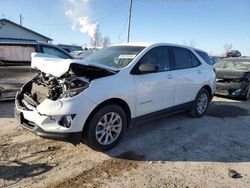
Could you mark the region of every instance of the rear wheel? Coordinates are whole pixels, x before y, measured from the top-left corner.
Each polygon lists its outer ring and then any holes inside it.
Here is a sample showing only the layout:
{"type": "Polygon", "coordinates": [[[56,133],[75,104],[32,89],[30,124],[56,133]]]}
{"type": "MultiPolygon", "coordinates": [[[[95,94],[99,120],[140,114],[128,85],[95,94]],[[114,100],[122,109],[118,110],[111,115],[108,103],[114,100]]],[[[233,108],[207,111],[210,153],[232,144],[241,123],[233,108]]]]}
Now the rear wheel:
{"type": "Polygon", "coordinates": [[[84,138],[86,142],[91,148],[99,151],[103,151],[108,150],[116,146],[119,141],[124,133],[126,129],[127,123],[127,119],[126,114],[123,109],[119,106],[114,104],[108,104],[99,109],[92,117],[87,128],[85,133],[84,134],[84,138]]]}
{"type": "Polygon", "coordinates": [[[206,89],[202,88],[197,95],[195,100],[192,106],[192,108],[189,112],[189,114],[190,116],[198,118],[198,117],[202,117],[206,112],[207,111],[210,99],[210,97],[209,93],[206,89]]]}

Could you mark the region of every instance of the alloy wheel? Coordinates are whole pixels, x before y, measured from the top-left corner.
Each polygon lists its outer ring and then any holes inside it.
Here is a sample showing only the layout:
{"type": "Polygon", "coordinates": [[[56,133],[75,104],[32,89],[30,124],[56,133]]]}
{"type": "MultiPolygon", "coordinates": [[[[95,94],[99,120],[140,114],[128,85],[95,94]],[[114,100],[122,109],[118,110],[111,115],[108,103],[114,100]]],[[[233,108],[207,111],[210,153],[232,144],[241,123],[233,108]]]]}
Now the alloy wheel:
{"type": "Polygon", "coordinates": [[[204,93],[202,93],[199,98],[198,100],[197,107],[197,112],[200,114],[204,113],[207,107],[208,103],[208,96],[204,93]]]}
{"type": "Polygon", "coordinates": [[[108,145],[114,142],[119,136],[121,132],[122,128],[122,120],[119,114],[115,112],[110,112],[108,113],[107,113],[101,117],[96,127],[96,138],[99,143],[103,145],[108,145]]]}

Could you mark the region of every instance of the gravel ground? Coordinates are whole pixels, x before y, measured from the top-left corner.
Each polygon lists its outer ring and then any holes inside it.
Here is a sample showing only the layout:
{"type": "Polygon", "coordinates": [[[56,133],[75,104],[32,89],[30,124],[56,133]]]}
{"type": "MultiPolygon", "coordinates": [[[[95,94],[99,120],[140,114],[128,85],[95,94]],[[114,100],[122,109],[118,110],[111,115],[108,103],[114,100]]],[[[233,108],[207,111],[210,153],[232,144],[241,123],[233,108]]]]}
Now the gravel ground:
{"type": "Polygon", "coordinates": [[[177,115],[135,126],[127,132],[119,145],[111,151],[104,153],[94,151],[83,144],[75,146],[68,143],[43,139],[21,128],[13,117],[14,102],[0,102],[0,187],[90,187],[189,187],[250,187],[250,101],[239,101],[215,97],[206,116],[198,119],[193,119],[184,114],[177,115]]]}

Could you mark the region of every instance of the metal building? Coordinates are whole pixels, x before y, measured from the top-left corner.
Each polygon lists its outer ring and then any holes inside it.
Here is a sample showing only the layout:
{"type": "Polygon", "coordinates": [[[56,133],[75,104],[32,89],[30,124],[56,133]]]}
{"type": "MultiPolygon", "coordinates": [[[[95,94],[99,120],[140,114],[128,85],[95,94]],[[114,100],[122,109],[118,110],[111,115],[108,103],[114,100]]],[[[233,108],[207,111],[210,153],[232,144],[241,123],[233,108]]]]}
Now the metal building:
{"type": "Polygon", "coordinates": [[[0,19],[0,38],[23,39],[30,39],[39,41],[46,42],[52,41],[53,40],[43,35],[31,30],[27,28],[17,24],[7,19],[0,19]]]}

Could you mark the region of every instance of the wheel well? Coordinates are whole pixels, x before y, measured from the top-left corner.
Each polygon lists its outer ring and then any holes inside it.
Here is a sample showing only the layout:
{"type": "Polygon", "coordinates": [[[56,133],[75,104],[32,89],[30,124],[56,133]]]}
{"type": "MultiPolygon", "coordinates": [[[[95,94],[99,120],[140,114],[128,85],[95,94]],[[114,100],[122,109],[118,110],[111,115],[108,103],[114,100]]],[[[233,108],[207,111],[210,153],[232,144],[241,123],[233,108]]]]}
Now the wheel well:
{"type": "Polygon", "coordinates": [[[202,88],[207,90],[209,92],[210,98],[211,100],[212,96],[212,90],[210,86],[208,85],[203,86],[202,88]]]}
{"type": "Polygon", "coordinates": [[[107,104],[115,104],[119,106],[123,109],[126,114],[127,118],[127,127],[128,129],[131,121],[131,113],[130,109],[128,105],[124,100],[117,98],[111,98],[113,99],[109,99],[105,101],[104,101],[101,103],[91,112],[86,121],[83,128],[83,132],[84,134],[85,130],[87,127],[89,123],[89,122],[94,114],[102,107],[107,104]]]}

